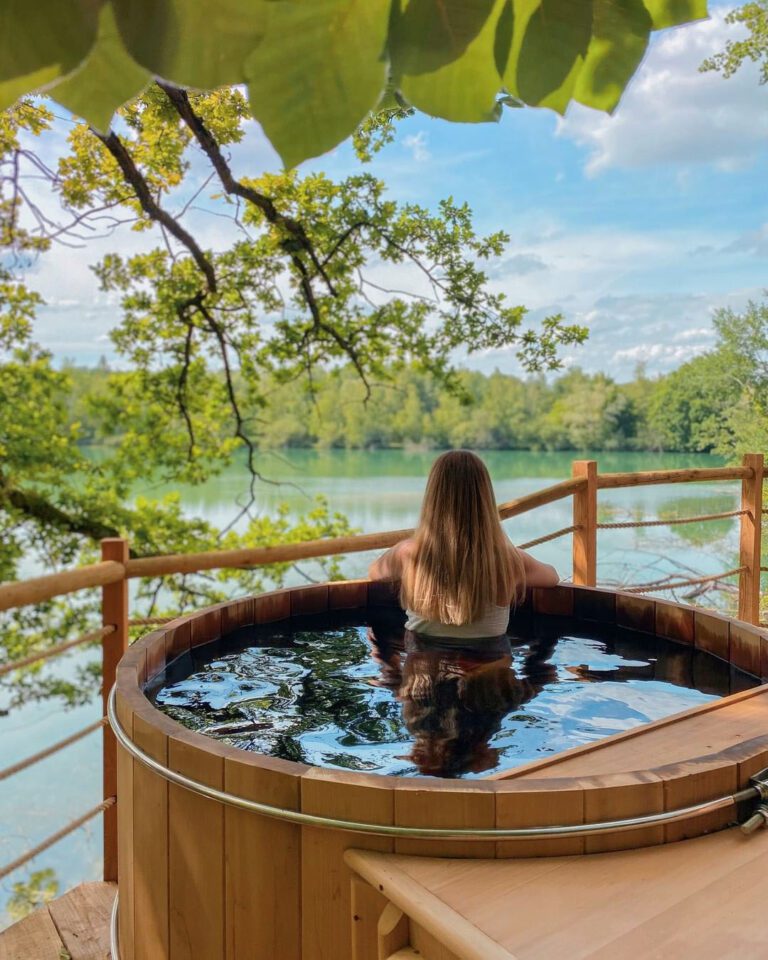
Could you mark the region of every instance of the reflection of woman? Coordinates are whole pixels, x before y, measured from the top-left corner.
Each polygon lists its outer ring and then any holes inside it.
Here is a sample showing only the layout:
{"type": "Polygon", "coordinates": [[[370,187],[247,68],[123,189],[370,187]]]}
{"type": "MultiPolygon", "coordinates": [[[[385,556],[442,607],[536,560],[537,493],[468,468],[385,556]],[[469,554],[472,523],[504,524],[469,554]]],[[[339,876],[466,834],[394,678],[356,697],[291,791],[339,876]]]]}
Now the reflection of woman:
{"type": "Polygon", "coordinates": [[[425,638],[390,623],[376,622],[368,632],[374,660],[381,666],[377,685],[390,687],[402,703],[403,719],[413,739],[411,752],[403,758],[412,761],[421,774],[451,778],[467,773],[479,773],[493,768],[499,764],[499,751],[488,742],[499,730],[505,716],[532,698],[554,678],[555,668],[545,661],[551,656],[555,640],[539,641],[530,650],[524,662],[522,678],[512,668],[511,644],[507,637],[488,639],[480,646],[444,642],[437,638],[425,638]]]}
{"type": "Polygon", "coordinates": [[[510,606],[522,599],[526,586],[553,586],[559,581],[554,567],[539,562],[511,544],[501,527],[489,475],[482,461],[471,452],[459,450],[443,454],[434,462],[428,479],[418,527],[413,536],[396,545],[371,565],[371,579],[400,581],[400,598],[407,615],[406,628],[419,635],[466,641],[504,635],[508,624],[510,606]]]}
{"type": "Polygon", "coordinates": [[[494,658],[479,658],[470,651],[428,649],[429,645],[410,651],[405,661],[399,696],[402,703],[404,721],[414,740],[409,757],[422,774],[450,778],[469,772],[478,773],[491,769],[499,763],[499,750],[490,746],[489,740],[499,729],[506,714],[518,708],[535,693],[527,680],[518,679],[511,667],[511,654],[499,652],[494,658]]]}

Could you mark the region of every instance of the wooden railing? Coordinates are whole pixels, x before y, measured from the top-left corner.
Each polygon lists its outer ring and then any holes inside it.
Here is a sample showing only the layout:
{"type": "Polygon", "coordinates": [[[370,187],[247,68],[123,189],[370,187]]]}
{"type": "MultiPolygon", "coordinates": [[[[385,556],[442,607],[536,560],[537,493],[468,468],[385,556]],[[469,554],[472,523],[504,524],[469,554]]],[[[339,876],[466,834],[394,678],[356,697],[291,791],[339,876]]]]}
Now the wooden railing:
{"type": "MultiPolygon", "coordinates": [[[[498,506],[503,521],[572,496],[573,520],[570,526],[536,538],[523,548],[572,533],[573,583],[592,586],[596,585],[598,530],[709,521],[726,517],[740,518],[739,567],[713,576],[674,581],[674,587],[739,575],[739,619],[757,625],[759,618],[761,563],[761,529],[763,506],[764,459],[762,454],[747,454],[741,466],[731,467],[600,474],[595,460],[574,461],[571,478],[498,506]],[[599,523],[597,519],[598,490],[645,485],[740,480],[742,501],[738,510],[671,520],[654,520],[599,523]]],[[[114,683],[117,664],[127,648],[129,636],[129,579],[258,566],[329,556],[386,549],[410,534],[412,530],[400,530],[265,547],[130,559],[128,541],[121,539],[102,540],[102,562],[24,581],[0,584],[0,612],[31,605],[99,586],[102,591],[102,625],[100,629],[33,654],[17,662],[0,664],[0,678],[33,663],[100,639],[102,648],[102,690],[104,714],[108,695],[114,683]]],[[[104,879],[117,880],[116,747],[114,736],[103,719],[0,772],[0,781],[46,758],[100,728],[103,732],[103,802],[0,870],[0,880],[101,812],[104,816],[104,879]]],[[[657,582],[631,586],[630,590],[651,592],[670,588],[668,584],[657,582]]]]}

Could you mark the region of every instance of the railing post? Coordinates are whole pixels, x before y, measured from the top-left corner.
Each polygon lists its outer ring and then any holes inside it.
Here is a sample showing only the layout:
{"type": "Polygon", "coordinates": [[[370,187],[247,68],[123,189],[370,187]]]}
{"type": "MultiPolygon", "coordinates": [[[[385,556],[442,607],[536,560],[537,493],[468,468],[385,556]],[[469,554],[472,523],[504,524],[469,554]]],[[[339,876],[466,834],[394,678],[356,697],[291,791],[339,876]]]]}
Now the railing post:
{"type": "Polygon", "coordinates": [[[577,478],[586,478],[586,483],[573,494],[573,524],[575,528],[573,535],[573,583],[589,586],[596,586],[597,530],[597,462],[593,460],[572,461],[572,477],[577,478]]]}
{"type": "MultiPolygon", "coordinates": [[[[128,645],[128,579],[124,578],[102,587],[102,621],[104,626],[114,626],[116,630],[102,639],[102,687],[103,709],[106,715],[108,697],[116,678],[116,668],[128,645]]],[[[105,810],[103,820],[104,841],[103,846],[103,875],[105,881],[117,882],[117,807],[114,805],[105,810]]],[[[117,795],[117,746],[115,738],[109,726],[103,727],[103,795],[105,799],[117,795]]],[[[109,538],[101,541],[102,560],[125,563],[129,556],[128,541],[118,538],[109,538]]]]}
{"type": "Polygon", "coordinates": [[[741,510],[746,511],[740,518],[740,566],[745,568],[739,575],[739,598],[738,615],[739,619],[753,624],[759,624],[762,509],[762,492],[764,465],[764,454],[744,454],[743,465],[752,469],[752,477],[742,478],[741,510]]]}

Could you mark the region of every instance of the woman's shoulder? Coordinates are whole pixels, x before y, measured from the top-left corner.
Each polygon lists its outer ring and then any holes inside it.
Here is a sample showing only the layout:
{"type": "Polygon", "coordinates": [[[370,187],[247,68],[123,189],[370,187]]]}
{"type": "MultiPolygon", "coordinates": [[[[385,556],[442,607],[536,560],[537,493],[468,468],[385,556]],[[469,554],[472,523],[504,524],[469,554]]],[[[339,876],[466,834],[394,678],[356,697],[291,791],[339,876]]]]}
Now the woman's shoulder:
{"type": "Polygon", "coordinates": [[[413,556],[415,552],[416,546],[415,538],[409,537],[398,542],[393,548],[400,557],[404,558],[413,556]]]}
{"type": "Polygon", "coordinates": [[[394,545],[391,551],[392,558],[400,569],[414,557],[416,547],[414,538],[405,538],[394,545]]]}

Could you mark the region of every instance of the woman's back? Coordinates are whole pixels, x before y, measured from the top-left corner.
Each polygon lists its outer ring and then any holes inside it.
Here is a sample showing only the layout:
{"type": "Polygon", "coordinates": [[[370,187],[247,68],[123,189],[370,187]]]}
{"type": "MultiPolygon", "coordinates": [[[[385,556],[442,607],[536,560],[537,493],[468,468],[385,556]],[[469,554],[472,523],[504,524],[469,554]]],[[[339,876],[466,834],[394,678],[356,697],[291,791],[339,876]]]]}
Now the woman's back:
{"type": "Polygon", "coordinates": [[[547,571],[548,582],[557,581],[556,571],[538,563],[512,546],[501,526],[489,474],[483,462],[471,452],[457,450],[443,454],[434,462],[428,478],[419,524],[412,538],[400,542],[371,566],[371,578],[400,580],[400,600],[408,615],[407,628],[420,635],[466,640],[502,636],[507,629],[510,609],[524,594],[529,571],[535,574],[547,571]]]}
{"type": "Polygon", "coordinates": [[[405,626],[409,630],[420,635],[460,640],[471,639],[490,638],[502,636],[507,631],[510,615],[510,605],[489,604],[478,618],[469,623],[463,624],[445,624],[420,615],[414,611],[406,609],[407,620],[405,626]]]}

